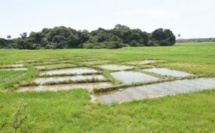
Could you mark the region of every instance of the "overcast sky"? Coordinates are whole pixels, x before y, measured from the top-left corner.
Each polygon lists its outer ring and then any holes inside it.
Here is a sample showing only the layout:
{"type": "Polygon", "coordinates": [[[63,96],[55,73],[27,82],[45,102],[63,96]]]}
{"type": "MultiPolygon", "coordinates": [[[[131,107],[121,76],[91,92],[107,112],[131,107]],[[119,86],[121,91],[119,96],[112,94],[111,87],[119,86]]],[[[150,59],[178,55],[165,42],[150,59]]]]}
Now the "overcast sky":
{"type": "Polygon", "coordinates": [[[26,32],[29,33],[32,31],[40,31],[44,28],[52,28],[56,26],[65,26],[80,30],[86,29],[90,31],[95,30],[100,27],[107,29],[113,28],[117,24],[122,24],[130,27],[131,28],[139,28],[144,31],[151,32],[158,28],[167,28],[172,30],[175,35],[180,34],[182,38],[202,38],[215,37],[215,0],[0,0],[0,37],[5,37],[10,34],[13,37],[18,37],[20,33],[26,32]]]}

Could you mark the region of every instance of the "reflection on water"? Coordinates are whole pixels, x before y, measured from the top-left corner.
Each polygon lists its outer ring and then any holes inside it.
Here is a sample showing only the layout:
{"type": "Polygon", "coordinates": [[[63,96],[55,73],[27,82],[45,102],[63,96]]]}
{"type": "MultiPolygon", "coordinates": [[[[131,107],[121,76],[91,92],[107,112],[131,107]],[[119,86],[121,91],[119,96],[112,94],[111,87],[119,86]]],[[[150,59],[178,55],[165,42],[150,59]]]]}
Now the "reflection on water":
{"type": "Polygon", "coordinates": [[[174,77],[185,77],[193,75],[192,74],[181,71],[168,69],[166,68],[151,68],[149,69],[144,69],[143,71],[154,73],[161,75],[164,75],[174,77]]]}
{"type": "Polygon", "coordinates": [[[97,73],[98,71],[94,69],[86,68],[72,68],[74,69],[69,69],[57,70],[47,71],[40,74],[40,76],[48,75],[52,76],[50,75],[59,75],[66,74],[64,75],[76,74],[80,75],[81,74],[93,73],[97,73]]]}
{"type": "Polygon", "coordinates": [[[122,82],[124,83],[122,84],[127,84],[138,83],[143,82],[141,83],[147,82],[151,82],[159,80],[159,78],[145,74],[143,73],[131,71],[122,71],[118,72],[114,72],[110,74],[116,79],[122,82]]]}
{"type": "Polygon", "coordinates": [[[215,89],[215,79],[213,78],[201,78],[197,79],[192,79],[180,80],[155,84],[148,85],[135,87],[131,87],[124,90],[118,91],[111,94],[105,94],[97,97],[102,102],[109,104],[114,102],[118,102],[120,103],[126,101],[143,99],[150,98],[162,97],[162,96],[179,94],[184,93],[192,92],[196,91],[200,91],[210,89],[215,89]]]}
{"type": "Polygon", "coordinates": [[[107,82],[104,82],[100,83],[90,83],[74,84],[67,84],[55,85],[39,86],[23,87],[19,88],[18,91],[19,92],[34,91],[56,91],[63,90],[78,89],[86,89],[90,91],[94,90],[92,89],[97,89],[101,88],[110,87],[112,86],[112,84],[107,82]]]}
{"type": "Polygon", "coordinates": [[[60,83],[58,82],[72,81],[74,82],[83,81],[96,80],[101,81],[106,79],[101,75],[77,75],[79,76],[74,76],[58,77],[54,77],[42,78],[38,78],[34,80],[34,83],[41,84],[43,84],[53,82],[60,83]]]}

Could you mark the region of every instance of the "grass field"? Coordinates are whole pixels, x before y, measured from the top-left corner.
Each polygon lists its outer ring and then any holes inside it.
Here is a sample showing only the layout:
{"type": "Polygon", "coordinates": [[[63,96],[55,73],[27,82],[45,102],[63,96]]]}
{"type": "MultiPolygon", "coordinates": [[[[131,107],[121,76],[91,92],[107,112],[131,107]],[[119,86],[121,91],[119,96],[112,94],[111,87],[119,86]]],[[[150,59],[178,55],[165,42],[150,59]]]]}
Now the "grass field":
{"type": "MultiPolygon", "coordinates": [[[[30,81],[38,75],[38,70],[30,63],[23,64],[28,68],[28,71],[0,71],[0,132],[13,132],[12,126],[13,120],[11,116],[17,108],[17,105],[23,105],[20,103],[27,103],[26,109],[28,117],[27,121],[22,124],[18,129],[19,132],[80,132],[141,132],[215,132],[215,91],[211,90],[186,94],[182,94],[174,96],[168,96],[161,98],[144,100],[107,105],[99,103],[92,103],[90,100],[90,94],[88,91],[79,89],[75,90],[54,92],[32,92],[20,93],[14,92],[18,85],[30,81]]],[[[30,62],[33,60],[40,64],[48,63],[47,60],[61,64],[58,60],[65,60],[61,63],[74,63],[78,66],[83,66],[82,62],[89,60],[107,60],[113,63],[121,63],[131,61],[136,61],[146,59],[159,59],[165,61],[162,63],[157,63],[156,65],[185,71],[200,74],[207,74],[211,76],[215,75],[215,43],[184,43],[169,47],[155,47],[127,48],[112,50],[108,50],[104,49],[100,50],[73,49],[57,50],[0,50],[0,65],[16,63],[17,61],[30,62]]]]}

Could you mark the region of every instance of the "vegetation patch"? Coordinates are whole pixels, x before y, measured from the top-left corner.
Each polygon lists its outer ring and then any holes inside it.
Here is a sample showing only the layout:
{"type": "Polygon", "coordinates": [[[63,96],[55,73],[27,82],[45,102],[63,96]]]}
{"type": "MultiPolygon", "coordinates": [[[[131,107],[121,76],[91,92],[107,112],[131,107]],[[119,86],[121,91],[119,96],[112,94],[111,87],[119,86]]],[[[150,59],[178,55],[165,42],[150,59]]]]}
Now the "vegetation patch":
{"type": "Polygon", "coordinates": [[[17,71],[11,70],[5,71],[0,70],[0,90],[5,90],[17,88],[19,85],[27,82],[31,82],[29,81],[34,78],[36,74],[36,70],[32,67],[29,67],[28,71],[17,71]]]}
{"type": "Polygon", "coordinates": [[[174,69],[182,70],[186,70],[186,71],[198,74],[204,73],[209,74],[215,74],[215,69],[212,68],[215,68],[215,64],[203,63],[193,63],[177,62],[173,62],[171,63],[159,64],[158,66],[166,67],[174,69]]]}

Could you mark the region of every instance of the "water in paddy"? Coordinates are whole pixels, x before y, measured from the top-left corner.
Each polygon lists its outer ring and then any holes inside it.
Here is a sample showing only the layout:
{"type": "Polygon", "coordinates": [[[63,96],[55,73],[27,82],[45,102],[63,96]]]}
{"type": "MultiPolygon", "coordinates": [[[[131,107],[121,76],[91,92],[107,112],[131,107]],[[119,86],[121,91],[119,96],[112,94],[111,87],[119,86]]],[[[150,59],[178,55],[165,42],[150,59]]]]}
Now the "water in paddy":
{"type": "Polygon", "coordinates": [[[68,69],[56,70],[48,71],[40,73],[40,76],[49,75],[47,76],[60,75],[68,75],[75,74],[79,75],[83,74],[98,73],[98,71],[94,69],[86,68],[74,68],[72,69],[68,69]]]}
{"type": "Polygon", "coordinates": [[[134,83],[142,83],[151,82],[159,80],[159,78],[149,75],[139,72],[129,71],[122,71],[118,72],[114,72],[110,74],[116,79],[122,82],[127,85],[134,83]]]}
{"type": "Polygon", "coordinates": [[[58,77],[54,77],[42,78],[38,78],[34,80],[34,83],[39,84],[53,83],[57,83],[69,81],[78,82],[83,81],[87,81],[85,82],[93,80],[98,81],[103,81],[106,79],[101,75],[79,75],[77,76],[72,76],[58,77]]]}
{"type": "Polygon", "coordinates": [[[192,79],[180,80],[155,84],[148,85],[135,87],[131,87],[120,91],[120,90],[111,94],[105,94],[97,97],[99,101],[109,104],[114,102],[118,102],[120,103],[126,101],[143,99],[150,98],[162,97],[162,96],[179,94],[184,93],[199,91],[210,89],[215,89],[215,79],[213,78],[200,78],[198,79],[192,79]]]}
{"type": "Polygon", "coordinates": [[[165,68],[151,68],[149,69],[143,69],[143,71],[154,73],[165,76],[178,77],[183,77],[192,76],[192,74],[186,72],[175,70],[173,70],[165,68]]]}
{"type": "Polygon", "coordinates": [[[115,65],[111,64],[113,65],[103,65],[99,66],[100,68],[108,70],[116,71],[125,70],[132,69],[135,67],[123,65],[115,65]]]}
{"type": "Polygon", "coordinates": [[[38,86],[22,87],[18,89],[18,92],[34,91],[55,91],[64,90],[79,89],[86,89],[90,91],[94,90],[92,89],[97,89],[101,88],[110,87],[112,86],[112,84],[107,82],[103,82],[101,83],[90,83],[74,84],[67,84],[53,85],[41,86],[43,85],[38,86]]]}

